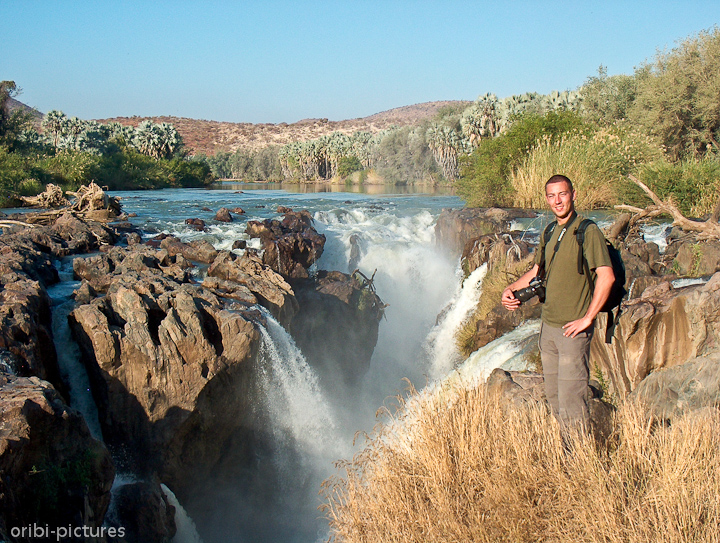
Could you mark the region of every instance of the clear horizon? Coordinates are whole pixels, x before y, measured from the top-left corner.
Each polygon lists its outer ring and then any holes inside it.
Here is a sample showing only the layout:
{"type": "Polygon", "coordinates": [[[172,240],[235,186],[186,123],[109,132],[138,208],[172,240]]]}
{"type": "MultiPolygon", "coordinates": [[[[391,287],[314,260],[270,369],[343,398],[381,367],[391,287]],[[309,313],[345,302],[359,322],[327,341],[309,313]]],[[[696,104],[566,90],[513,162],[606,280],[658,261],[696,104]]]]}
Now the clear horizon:
{"type": "Polygon", "coordinates": [[[441,100],[472,100],[490,91],[501,97],[522,93],[577,89],[604,64],[610,75],[629,73],[660,51],[673,49],[679,41],[720,24],[720,1],[586,2],[354,1],[189,2],[185,0],[145,3],[137,1],[97,2],[37,0],[4,0],[0,6],[4,32],[0,78],[14,81],[24,91],[16,99],[45,113],[54,109],[85,119],[139,116],[171,116],[220,121],[256,123],[290,123],[309,118],[326,118],[335,121],[359,118],[399,107],[441,100]]]}

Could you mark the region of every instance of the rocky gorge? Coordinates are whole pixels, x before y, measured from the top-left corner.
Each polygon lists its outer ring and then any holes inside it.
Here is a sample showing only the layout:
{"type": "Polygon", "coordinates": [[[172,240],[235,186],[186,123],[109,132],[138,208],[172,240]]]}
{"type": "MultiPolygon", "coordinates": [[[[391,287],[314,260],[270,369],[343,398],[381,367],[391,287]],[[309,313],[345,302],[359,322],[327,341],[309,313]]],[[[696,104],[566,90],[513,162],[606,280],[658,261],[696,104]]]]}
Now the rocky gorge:
{"type": "Polygon", "coordinates": [[[370,283],[340,272],[312,279],[306,271],[321,254],[325,239],[315,231],[306,212],[283,211],[283,220],[249,224],[249,236],[261,238],[265,251],[247,250],[240,256],[229,251],[217,251],[207,243],[184,243],[171,236],[159,235],[145,243],[111,200],[98,187],[90,186],[94,202],[82,209],[4,217],[0,247],[2,333],[0,477],[0,537],[20,542],[13,528],[35,524],[49,525],[101,526],[108,511],[115,470],[133,474],[142,481],[123,491],[113,515],[120,526],[136,526],[126,536],[135,541],[167,541],[175,533],[173,516],[158,483],[163,480],[183,499],[210,473],[252,462],[252,449],[262,447],[269,426],[257,408],[259,329],[271,317],[289,328],[304,310],[298,300],[312,299],[312,309],[333,319],[313,328],[294,324],[303,344],[310,346],[321,341],[325,328],[354,330],[351,337],[336,336],[337,344],[356,353],[340,371],[357,377],[369,363],[368,339],[376,338],[383,305],[370,283]],[[72,294],[76,304],[68,317],[87,371],[104,441],[94,440],[81,414],[69,407],[68,387],[62,378],[50,323],[51,301],[46,290],[59,281],[56,260],[73,257],[73,275],[82,282],[72,294]],[[201,265],[207,269],[203,281],[196,281],[188,271],[201,265]],[[146,525],[136,523],[137,511],[145,511],[146,525]],[[102,210],[108,211],[102,222],[92,219],[102,210]]]}
{"type": "MultiPolygon", "coordinates": [[[[248,221],[246,232],[253,244],[238,239],[231,250],[218,249],[206,240],[184,241],[167,232],[144,238],[127,219],[117,202],[90,186],[80,207],[0,218],[1,317],[0,348],[0,536],[13,542],[12,528],[32,524],[92,526],[132,526],[126,541],[170,541],[176,529],[173,509],[159,483],[170,485],[182,503],[195,495],[206,480],[219,481],[258,461],[258,453],[273,447],[268,412],[260,408],[263,332],[272,319],[289,332],[323,381],[343,383],[338,396],[360,383],[368,368],[386,306],[375,289],[374,275],[312,269],[326,245],[326,236],[315,230],[310,213],[278,207],[275,218],[248,221]],[[54,307],[47,290],[59,281],[57,261],[72,258],[72,275],[78,282],[68,319],[87,372],[103,440],[94,438],[82,415],[70,406],[70,390],[59,364],[50,317],[54,307]],[[138,479],[115,493],[111,507],[111,489],[118,473],[133,473],[138,479]]],[[[720,404],[720,330],[718,326],[720,251],[717,244],[674,229],[663,252],[627,222],[607,235],[621,246],[629,291],[611,344],[605,344],[599,332],[593,340],[592,359],[602,383],[594,383],[598,420],[611,409],[599,398],[641,396],[654,405],[659,419],[669,421],[687,410],[714,409],[720,404]],[[705,279],[686,285],[679,279],[689,274],[705,279]]],[[[528,211],[461,209],[441,213],[435,224],[435,241],[461,260],[466,275],[486,263],[489,268],[476,314],[462,329],[464,349],[471,353],[540,313],[534,302],[509,315],[493,299],[493,275],[503,282],[528,260],[537,240],[512,228],[514,221],[534,215],[528,211]]],[[[496,372],[487,383],[509,397],[541,396],[542,374],[496,372]]]]}

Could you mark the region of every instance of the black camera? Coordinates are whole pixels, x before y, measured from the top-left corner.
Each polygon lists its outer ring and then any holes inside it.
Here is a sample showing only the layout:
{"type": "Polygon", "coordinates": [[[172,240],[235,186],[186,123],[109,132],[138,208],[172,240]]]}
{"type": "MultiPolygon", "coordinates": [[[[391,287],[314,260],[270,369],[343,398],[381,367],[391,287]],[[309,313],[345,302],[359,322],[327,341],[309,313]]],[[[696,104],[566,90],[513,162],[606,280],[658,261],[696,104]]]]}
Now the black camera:
{"type": "Polygon", "coordinates": [[[535,296],[537,296],[542,304],[545,300],[545,289],[539,276],[537,276],[530,280],[529,286],[526,287],[513,292],[513,295],[522,303],[526,302],[535,296]]]}

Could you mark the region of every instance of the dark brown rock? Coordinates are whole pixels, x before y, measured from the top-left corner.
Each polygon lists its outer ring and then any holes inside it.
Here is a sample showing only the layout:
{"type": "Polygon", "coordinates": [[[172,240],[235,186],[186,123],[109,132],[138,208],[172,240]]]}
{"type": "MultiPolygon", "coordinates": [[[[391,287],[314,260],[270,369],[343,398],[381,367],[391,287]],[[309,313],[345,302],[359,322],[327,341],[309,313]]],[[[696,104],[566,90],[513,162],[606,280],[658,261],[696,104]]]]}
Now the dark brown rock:
{"type": "Polygon", "coordinates": [[[291,323],[290,330],[296,342],[312,365],[318,369],[322,378],[333,384],[342,383],[350,387],[356,384],[367,371],[378,337],[379,323],[383,314],[384,305],[370,283],[359,275],[352,276],[336,271],[330,272],[321,271],[312,279],[292,281],[299,304],[300,310],[291,323]]]}
{"type": "Polygon", "coordinates": [[[201,219],[197,218],[189,218],[185,220],[185,224],[190,226],[199,231],[204,231],[206,230],[206,226],[205,222],[201,219]]]}
{"type": "Polygon", "coordinates": [[[227,208],[223,207],[216,212],[214,219],[221,222],[233,222],[232,216],[230,212],[227,208]]]}
{"type": "Polygon", "coordinates": [[[114,525],[116,522],[118,528],[123,528],[125,534],[122,540],[128,543],[171,543],[172,539],[176,535],[175,508],[168,501],[160,486],[157,482],[134,482],[119,487],[114,494],[114,525]]]}
{"type": "Polygon", "coordinates": [[[318,233],[312,225],[313,219],[307,210],[296,212],[288,211],[282,220],[249,221],[245,232],[252,238],[260,238],[264,250],[263,262],[285,277],[290,278],[308,278],[307,269],[320,258],[324,249],[325,236],[318,233]]]}
{"type": "Polygon", "coordinates": [[[0,537],[10,541],[8,529],[36,524],[51,527],[83,526],[96,527],[101,526],[110,501],[110,491],[114,476],[114,469],[110,455],[102,443],[93,439],[82,416],[76,411],[69,408],[50,384],[35,377],[26,378],[0,372],[0,537]]]}

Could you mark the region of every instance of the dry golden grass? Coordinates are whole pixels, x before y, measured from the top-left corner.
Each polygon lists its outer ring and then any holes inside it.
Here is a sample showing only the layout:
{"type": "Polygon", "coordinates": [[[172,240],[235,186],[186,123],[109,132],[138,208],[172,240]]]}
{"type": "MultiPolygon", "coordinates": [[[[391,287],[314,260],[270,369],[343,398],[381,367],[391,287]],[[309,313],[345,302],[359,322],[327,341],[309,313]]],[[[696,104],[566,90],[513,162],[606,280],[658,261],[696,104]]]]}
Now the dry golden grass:
{"type": "Polygon", "coordinates": [[[688,417],[665,429],[650,424],[642,407],[626,404],[617,412],[615,436],[601,448],[585,436],[572,437],[566,453],[555,421],[542,405],[502,408],[479,387],[448,392],[432,397],[422,394],[412,397],[397,417],[380,428],[377,434],[353,460],[340,466],[345,475],[325,481],[326,513],[331,526],[331,540],[345,543],[510,542],[720,542],[720,418],[716,409],[702,417],[688,417]]]}

